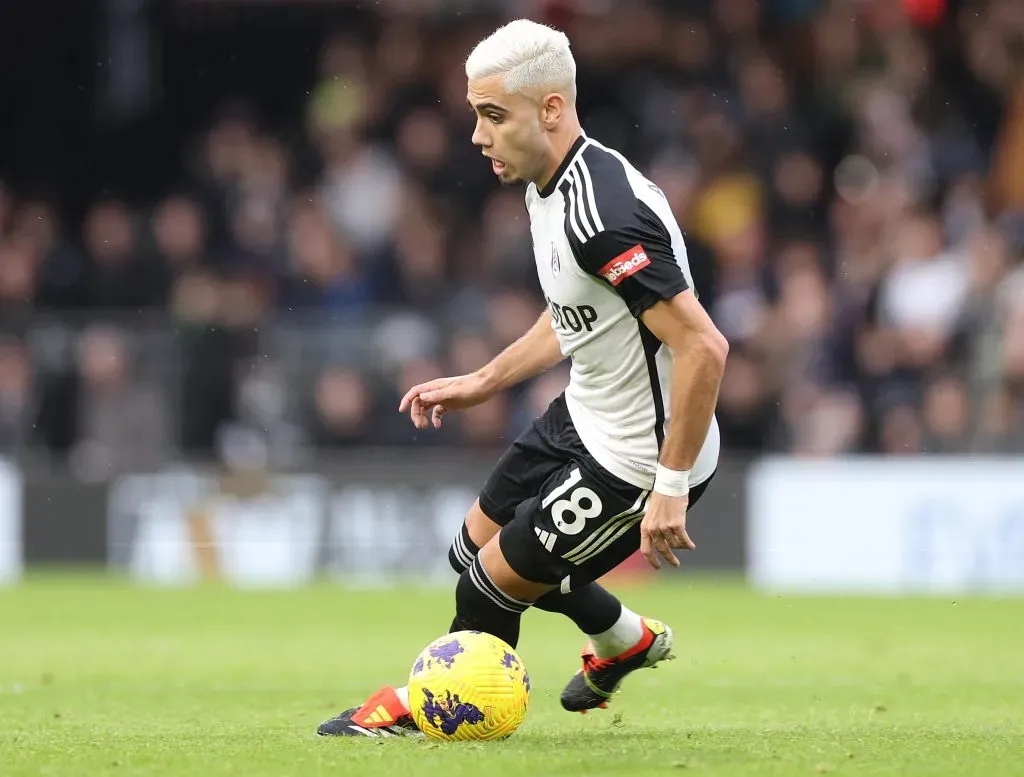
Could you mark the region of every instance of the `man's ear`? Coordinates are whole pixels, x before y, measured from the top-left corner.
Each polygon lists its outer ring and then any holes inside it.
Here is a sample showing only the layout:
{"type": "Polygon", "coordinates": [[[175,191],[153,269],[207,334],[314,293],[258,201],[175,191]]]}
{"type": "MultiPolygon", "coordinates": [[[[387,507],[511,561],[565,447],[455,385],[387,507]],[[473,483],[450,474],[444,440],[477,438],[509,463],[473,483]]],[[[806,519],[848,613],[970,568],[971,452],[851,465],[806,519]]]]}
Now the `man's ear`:
{"type": "Polygon", "coordinates": [[[565,108],[565,98],[561,95],[557,93],[552,93],[547,95],[543,98],[541,103],[542,109],[541,117],[543,122],[548,129],[552,128],[558,123],[565,108]]]}

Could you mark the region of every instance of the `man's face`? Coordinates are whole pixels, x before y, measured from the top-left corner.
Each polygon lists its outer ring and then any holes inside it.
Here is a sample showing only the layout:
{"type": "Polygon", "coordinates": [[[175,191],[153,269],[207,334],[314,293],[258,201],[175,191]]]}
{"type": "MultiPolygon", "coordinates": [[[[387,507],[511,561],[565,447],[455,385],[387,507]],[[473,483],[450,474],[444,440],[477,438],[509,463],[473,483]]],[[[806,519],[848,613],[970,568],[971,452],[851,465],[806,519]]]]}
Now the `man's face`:
{"type": "Polygon", "coordinates": [[[541,123],[541,106],[524,95],[508,95],[503,88],[503,80],[499,75],[489,78],[469,81],[467,99],[476,115],[476,125],[471,141],[482,148],[483,154],[492,160],[492,169],[502,183],[507,185],[535,180],[544,171],[546,140],[541,123]]]}

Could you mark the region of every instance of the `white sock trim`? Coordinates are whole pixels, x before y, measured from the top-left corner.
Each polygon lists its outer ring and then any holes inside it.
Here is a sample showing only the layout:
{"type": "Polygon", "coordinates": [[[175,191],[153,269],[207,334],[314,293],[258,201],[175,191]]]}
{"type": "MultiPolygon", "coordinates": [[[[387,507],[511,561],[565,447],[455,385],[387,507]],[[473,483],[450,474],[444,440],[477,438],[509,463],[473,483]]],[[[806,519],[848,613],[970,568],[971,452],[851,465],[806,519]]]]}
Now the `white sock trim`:
{"type": "Polygon", "coordinates": [[[411,712],[409,697],[409,690],[408,686],[404,686],[395,689],[396,694],[401,703],[406,711],[407,712],[411,712]]]}
{"type": "Polygon", "coordinates": [[[613,626],[606,631],[596,635],[589,635],[596,654],[598,658],[611,658],[617,656],[635,646],[641,639],[643,635],[643,624],[641,616],[633,612],[623,605],[619,618],[613,626]]]}

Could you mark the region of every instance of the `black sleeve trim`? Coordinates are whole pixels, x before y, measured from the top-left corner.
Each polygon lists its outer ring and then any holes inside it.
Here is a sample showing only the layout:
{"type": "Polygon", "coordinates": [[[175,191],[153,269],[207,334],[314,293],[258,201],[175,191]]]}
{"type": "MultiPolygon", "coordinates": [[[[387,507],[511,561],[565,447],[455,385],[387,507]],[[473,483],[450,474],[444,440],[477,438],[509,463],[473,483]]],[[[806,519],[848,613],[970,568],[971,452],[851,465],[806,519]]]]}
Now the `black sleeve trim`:
{"type": "Polygon", "coordinates": [[[631,313],[635,318],[639,318],[644,312],[652,307],[659,302],[667,300],[687,290],[689,286],[684,277],[680,277],[675,284],[664,287],[659,293],[651,292],[632,301],[627,303],[631,313]]]}

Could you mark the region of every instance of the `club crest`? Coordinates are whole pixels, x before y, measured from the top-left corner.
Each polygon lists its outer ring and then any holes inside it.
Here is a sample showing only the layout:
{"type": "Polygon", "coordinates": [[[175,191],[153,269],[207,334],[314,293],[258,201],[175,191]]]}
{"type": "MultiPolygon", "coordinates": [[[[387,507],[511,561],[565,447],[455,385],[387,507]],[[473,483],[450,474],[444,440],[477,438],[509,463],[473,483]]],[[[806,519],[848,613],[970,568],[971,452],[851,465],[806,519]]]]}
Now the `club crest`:
{"type": "Polygon", "coordinates": [[[560,259],[555,244],[552,242],[551,249],[551,270],[553,275],[556,276],[560,273],[560,259]]]}

